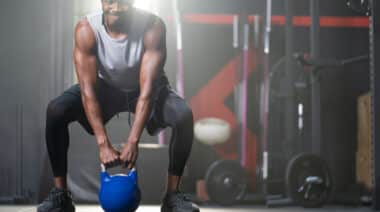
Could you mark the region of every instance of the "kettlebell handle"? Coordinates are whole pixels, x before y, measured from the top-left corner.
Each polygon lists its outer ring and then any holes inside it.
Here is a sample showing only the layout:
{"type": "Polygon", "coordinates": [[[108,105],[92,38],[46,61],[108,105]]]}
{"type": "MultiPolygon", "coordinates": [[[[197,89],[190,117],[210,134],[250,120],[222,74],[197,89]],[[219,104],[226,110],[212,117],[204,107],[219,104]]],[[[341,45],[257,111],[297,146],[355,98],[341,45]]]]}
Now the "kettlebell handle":
{"type": "MultiPolygon", "coordinates": [[[[107,167],[102,163],[100,164],[101,166],[101,172],[106,172],[107,171],[107,167]]],[[[133,168],[128,171],[129,172],[137,170],[136,169],[134,166],[133,168]]],[[[113,167],[121,165],[121,164],[121,163],[114,166],[113,167]]]]}

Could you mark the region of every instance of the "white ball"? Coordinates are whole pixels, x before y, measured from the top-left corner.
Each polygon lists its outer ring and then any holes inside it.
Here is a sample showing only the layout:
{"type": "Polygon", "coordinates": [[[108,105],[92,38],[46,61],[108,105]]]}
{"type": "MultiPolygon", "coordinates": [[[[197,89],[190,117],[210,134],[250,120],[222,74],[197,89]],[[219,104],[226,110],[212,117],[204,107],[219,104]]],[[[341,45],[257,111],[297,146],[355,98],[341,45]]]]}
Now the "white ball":
{"type": "Polygon", "coordinates": [[[230,138],[231,130],[229,123],[224,120],[217,118],[206,118],[198,120],[195,124],[194,129],[194,133],[197,140],[198,140],[202,143],[207,145],[211,145],[220,144],[225,142],[230,138]]]}

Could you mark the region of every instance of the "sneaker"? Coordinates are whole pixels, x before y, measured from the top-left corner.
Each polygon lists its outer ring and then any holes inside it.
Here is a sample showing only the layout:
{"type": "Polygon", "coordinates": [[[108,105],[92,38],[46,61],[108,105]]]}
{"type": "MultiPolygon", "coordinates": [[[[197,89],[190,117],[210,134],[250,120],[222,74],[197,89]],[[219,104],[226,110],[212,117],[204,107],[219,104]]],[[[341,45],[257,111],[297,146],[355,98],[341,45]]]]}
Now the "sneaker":
{"type": "Polygon", "coordinates": [[[184,194],[178,191],[179,192],[167,193],[165,196],[163,200],[161,208],[161,212],[199,212],[199,207],[188,199],[184,194]]]}
{"type": "Polygon", "coordinates": [[[65,189],[53,188],[49,193],[47,198],[37,207],[37,212],[75,212],[75,208],[74,204],[72,200],[71,193],[65,189]]]}

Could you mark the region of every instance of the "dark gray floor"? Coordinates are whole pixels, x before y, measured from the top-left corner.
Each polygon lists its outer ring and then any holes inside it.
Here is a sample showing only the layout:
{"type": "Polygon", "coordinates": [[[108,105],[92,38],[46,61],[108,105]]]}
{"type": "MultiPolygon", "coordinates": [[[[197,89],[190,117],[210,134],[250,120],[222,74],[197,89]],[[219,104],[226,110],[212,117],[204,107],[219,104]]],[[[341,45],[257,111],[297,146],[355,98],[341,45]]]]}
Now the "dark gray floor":
{"type": "MultiPolygon", "coordinates": [[[[268,208],[261,206],[241,206],[239,207],[231,207],[227,208],[217,207],[201,207],[201,212],[262,212],[260,211],[267,212],[287,212],[300,211],[317,212],[321,211],[330,212],[362,212],[373,211],[370,207],[355,207],[333,206],[326,206],[322,208],[318,209],[306,209],[298,207],[290,207],[272,208],[268,208]]],[[[0,206],[0,212],[35,212],[36,208],[32,206],[0,206]]],[[[102,210],[99,206],[93,205],[81,205],[77,207],[76,212],[102,212],[102,210]]],[[[160,210],[159,206],[146,206],[142,205],[136,212],[159,212],[160,210]]]]}

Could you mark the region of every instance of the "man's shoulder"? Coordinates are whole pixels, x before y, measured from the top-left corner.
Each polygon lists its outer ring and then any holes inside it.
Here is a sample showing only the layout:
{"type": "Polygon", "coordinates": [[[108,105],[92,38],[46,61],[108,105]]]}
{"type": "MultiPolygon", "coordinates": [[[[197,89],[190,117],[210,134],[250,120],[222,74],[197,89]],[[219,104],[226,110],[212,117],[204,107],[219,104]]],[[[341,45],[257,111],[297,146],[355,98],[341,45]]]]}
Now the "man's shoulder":
{"type": "Polygon", "coordinates": [[[148,23],[159,22],[164,23],[164,22],[160,17],[153,13],[148,11],[143,10],[138,8],[134,8],[134,12],[135,16],[139,18],[140,20],[144,20],[148,23]]]}
{"type": "Polygon", "coordinates": [[[76,47],[79,47],[90,50],[94,48],[96,42],[96,38],[93,30],[90,24],[86,18],[82,18],[84,19],[79,20],[75,28],[75,38],[74,38],[76,47]]]}
{"type": "Polygon", "coordinates": [[[103,12],[101,11],[95,11],[93,12],[88,14],[82,17],[81,18],[77,23],[76,27],[76,31],[78,31],[79,30],[84,32],[90,36],[95,36],[96,31],[98,31],[100,26],[101,25],[102,25],[103,12]]]}
{"type": "Polygon", "coordinates": [[[90,24],[87,18],[82,18],[84,19],[79,20],[76,25],[76,29],[75,27],[76,32],[87,32],[92,31],[91,25],[90,24]]]}

